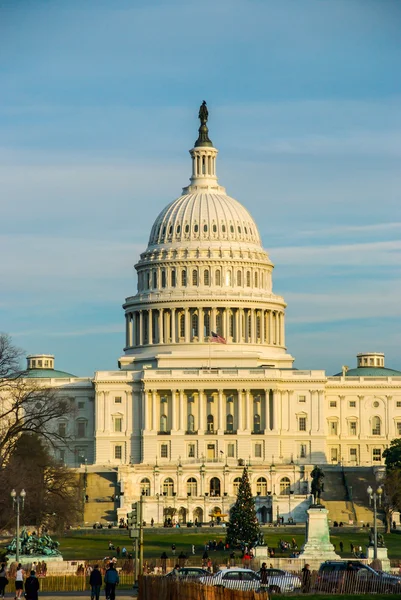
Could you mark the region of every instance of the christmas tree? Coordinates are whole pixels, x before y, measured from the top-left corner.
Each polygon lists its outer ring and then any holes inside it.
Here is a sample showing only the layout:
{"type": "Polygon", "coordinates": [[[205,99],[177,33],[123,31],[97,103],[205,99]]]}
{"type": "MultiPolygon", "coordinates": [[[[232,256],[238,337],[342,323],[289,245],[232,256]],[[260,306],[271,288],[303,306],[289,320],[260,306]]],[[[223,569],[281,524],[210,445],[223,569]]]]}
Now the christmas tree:
{"type": "Polygon", "coordinates": [[[250,485],[247,468],[245,466],[238,489],[237,498],[235,503],[230,512],[230,517],[227,529],[226,542],[232,546],[245,546],[252,547],[258,541],[260,534],[260,526],[256,516],[255,504],[250,485]]]}

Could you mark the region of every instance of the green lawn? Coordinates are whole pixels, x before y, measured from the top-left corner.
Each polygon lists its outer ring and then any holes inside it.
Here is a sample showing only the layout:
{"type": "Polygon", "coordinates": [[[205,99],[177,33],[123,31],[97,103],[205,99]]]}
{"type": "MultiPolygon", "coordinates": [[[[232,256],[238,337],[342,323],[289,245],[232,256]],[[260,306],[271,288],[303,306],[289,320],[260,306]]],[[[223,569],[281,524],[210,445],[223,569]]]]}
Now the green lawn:
{"type": "MultiPolygon", "coordinates": [[[[187,554],[191,554],[191,546],[195,544],[196,556],[200,558],[204,550],[204,544],[211,540],[224,540],[225,530],[221,528],[209,529],[154,529],[146,528],[144,534],[144,555],[146,559],[159,558],[162,552],[166,552],[169,558],[172,558],[171,544],[176,544],[176,556],[182,551],[187,554]]],[[[113,529],[109,531],[81,530],[71,531],[61,536],[54,536],[60,543],[60,550],[64,558],[68,560],[80,559],[98,560],[110,555],[108,548],[108,543],[110,539],[115,546],[126,547],[128,551],[132,551],[133,546],[126,530],[113,529]]],[[[265,540],[268,545],[274,548],[276,557],[289,556],[289,553],[280,553],[277,549],[278,542],[281,538],[290,542],[294,536],[299,548],[304,542],[304,529],[283,527],[278,529],[268,528],[264,529],[265,540]]],[[[344,545],[344,552],[342,556],[346,558],[351,556],[350,549],[350,543],[365,548],[368,537],[365,531],[352,531],[345,529],[336,529],[331,538],[339,554],[339,542],[342,541],[344,545]]],[[[385,536],[389,557],[393,559],[401,558],[401,535],[390,534],[385,536]]],[[[227,552],[210,552],[211,559],[217,562],[225,562],[227,558],[227,552]]]]}
{"type": "MultiPolygon", "coordinates": [[[[193,529],[183,529],[179,530],[169,529],[154,529],[146,528],[144,532],[144,554],[146,559],[157,558],[165,551],[168,557],[172,557],[171,544],[176,544],[176,556],[182,551],[191,555],[191,548],[194,543],[197,556],[202,556],[204,549],[204,544],[211,540],[224,540],[225,531],[217,527],[213,530],[193,529]]],[[[126,530],[113,529],[107,532],[90,532],[76,531],[57,538],[60,543],[60,549],[65,559],[85,558],[90,559],[99,559],[109,555],[108,544],[110,539],[115,546],[126,547],[129,552],[132,548],[132,543],[126,530]]],[[[283,556],[289,556],[289,553],[280,553],[277,549],[280,538],[291,542],[293,536],[300,548],[304,541],[304,530],[283,527],[279,529],[268,528],[264,530],[265,540],[268,545],[274,548],[276,557],[283,556]]],[[[365,548],[368,538],[366,531],[350,531],[346,529],[338,530],[330,537],[339,554],[339,544],[341,540],[344,545],[343,557],[351,557],[350,543],[365,548]]],[[[390,558],[401,558],[401,535],[390,534],[385,536],[385,540],[390,558]]],[[[227,552],[210,552],[212,558],[224,562],[227,558],[227,552]]]]}

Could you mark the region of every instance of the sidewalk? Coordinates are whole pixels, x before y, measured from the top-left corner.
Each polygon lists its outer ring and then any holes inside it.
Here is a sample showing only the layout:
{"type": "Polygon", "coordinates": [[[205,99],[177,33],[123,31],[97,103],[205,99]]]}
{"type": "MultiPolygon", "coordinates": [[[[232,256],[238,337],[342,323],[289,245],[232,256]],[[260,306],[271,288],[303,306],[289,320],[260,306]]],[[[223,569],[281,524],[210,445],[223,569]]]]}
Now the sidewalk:
{"type": "MultiPolygon", "coordinates": [[[[53,600],[72,600],[78,598],[85,598],[88,600],[90,600],[90,591],[80,592],[45,592],[41,593],[39,590],[39,600],[42,598],[50,598],[53,600]]],[[[120,593],[117,589],[116,594],[116,600],[132,600],[132,598],[137,597],[136,593],[134,597],[134,592],[130,590],[121,590],[120,593]]],[[[100,596],[100,600],[105,600],[104,590],[103,589],[100,596]]],[[[11,600],[12,595],[8,596],[11,600]]],[[[7,593],[4,599],[7,599],[7,593]]]]}

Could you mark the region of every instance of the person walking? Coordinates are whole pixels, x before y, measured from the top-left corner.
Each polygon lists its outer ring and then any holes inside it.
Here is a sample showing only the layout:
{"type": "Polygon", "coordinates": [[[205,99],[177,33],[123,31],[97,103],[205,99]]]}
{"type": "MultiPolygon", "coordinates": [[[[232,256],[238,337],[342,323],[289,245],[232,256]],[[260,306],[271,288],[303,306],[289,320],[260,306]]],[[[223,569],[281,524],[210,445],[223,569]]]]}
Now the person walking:
{"type": "Polygon", "coordinates": [[[5,595],[5,589],[7,585],[9,582],[7,577],[6,564],[2,562],[0,570],[0,598],[3,599],[5,595]]]}
{"type": "Polygon", "coordinates": [[[115,568],[114,563],[110,563],[109,567],[106,572],[104,578],[105,586],[105,590],[106,600],[115,600],[115,592],[116,586],[119,582],[119,577],[118,573],[115,568]]]}
{"type": "Polygon", "coordinates": [[[91,585],[91,600],[99,600],[101,586],[102,584],[102,576],[98,566],[96,564],[90,575],[89,582],[90,587],[91,585]]]}
{"type": "Polygon", "coordinates": [[[26,600],[38,600],[38,592],[40,587],[38,577],[37,579],[35,570],[30,570],[30,576],[26,579],[25,584],[25,596],[26,600]]]}
{"type": "Polygon", "coordinates": [[[301,580],[302,586],[302,593],[308,593],[310,592],[311,584],[311,575],[310,568],[309,564],[305,564],[304,568],[302,570],[302,582],[301,580]]]}
{"type": "Polygon", "coordinates": [[[339,544],[340,550],[340,552],[343,553],[344,545],[342,541],[341,540],[339,544]]]}
{"type": "Polygon", "coordinates": [[[261,586],[261,587],[264,591],[267,587],[268,583],[268,571],[267,566],[265,562],[263,562],[260,570],[261,586]]]}
{"type": "Polygon", "coordinates": [[[17,567],[15,579],[15,599],[17,599],[21,598],[23,592],[24,582],[24,570],[22,569],[22,565],[19,563],[17,567]]]}
{"type": "Polygon", "coordinates": [[[161,556],[161,563],[162,573],[165,574],[166,574],[167,565],[167,561],[168,557],[166,553],[167,552],[163,552],[161,556]]]}
{"type": "Polygon", "coordinates": [[[176,545],[174,544],[172,544],[171,548],[173,556],[175,556],[176,549],[176,545]]]}

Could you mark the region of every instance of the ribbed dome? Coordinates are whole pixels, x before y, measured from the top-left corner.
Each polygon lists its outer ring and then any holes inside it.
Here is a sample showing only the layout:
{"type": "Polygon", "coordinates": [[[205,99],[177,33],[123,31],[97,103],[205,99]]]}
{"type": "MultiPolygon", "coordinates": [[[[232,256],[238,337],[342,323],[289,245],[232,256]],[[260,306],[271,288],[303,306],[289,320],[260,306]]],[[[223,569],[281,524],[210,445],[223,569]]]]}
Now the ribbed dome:
{"type": "Polygon", "coordinates": [[[238,201],[224,194],[208,192],[202,193],[196,193],[183,195],[164,208],[157,218],[152,228],[149,240],[149,246],[180,241],[216,241],[245,242],[261,245],[259,233],[256,225],[250,214],[238,201]]]}

